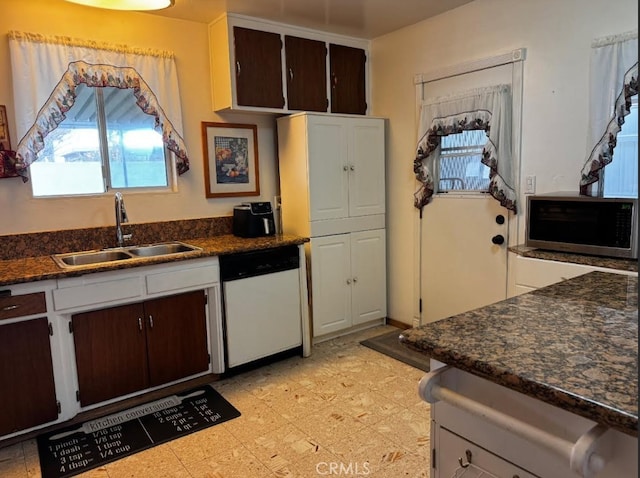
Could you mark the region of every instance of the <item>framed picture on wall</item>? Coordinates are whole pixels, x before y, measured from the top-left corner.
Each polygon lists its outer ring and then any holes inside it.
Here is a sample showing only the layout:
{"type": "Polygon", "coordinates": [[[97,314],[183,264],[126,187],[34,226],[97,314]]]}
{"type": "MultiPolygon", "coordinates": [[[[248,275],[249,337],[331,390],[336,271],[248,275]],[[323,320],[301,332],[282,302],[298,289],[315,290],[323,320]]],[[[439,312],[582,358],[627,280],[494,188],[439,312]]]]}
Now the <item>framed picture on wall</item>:
{"type": "Polygon", "coordinates": [[[202,133],[206,198],[250,196],[256,196],[260,194],[259,181],[257,131],[257,125],[202,122],[202,133]]]}
{"type": "Polygon", "coordinates": [[[11,145],[9,133],[9,129],[6,109],[6,105],[0,105],[0,149],[7,150],[11,150],[11,145]]]}

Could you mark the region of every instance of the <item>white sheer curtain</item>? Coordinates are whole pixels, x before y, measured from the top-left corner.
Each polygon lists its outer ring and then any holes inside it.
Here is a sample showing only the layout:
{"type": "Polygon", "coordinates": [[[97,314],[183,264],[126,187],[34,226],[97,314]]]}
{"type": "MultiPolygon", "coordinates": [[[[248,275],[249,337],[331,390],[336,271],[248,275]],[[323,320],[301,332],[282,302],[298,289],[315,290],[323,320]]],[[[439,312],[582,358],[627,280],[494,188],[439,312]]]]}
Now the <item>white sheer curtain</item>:
{"type": "Polygon", "coordinates": [[[638,64],[638,32],[634,31],[595,40],[592,44],[590,67],[589,110],[589,125],[587,137],[587,158],[581,172],[580,186],[583,194],[590,193],[588,187],[600,179],[600,172],[607,164],[611,163],[617,135],[621,129],[625,117],[630,111],[632,95],[637,94],[638,64]]]}
{"type": "Polygon", "coordinates": [[[123,45],[114,45],[60,36],[45,36],[37,34],[12,31],[8,33],[12,71],[17,136],[21,138],[16,149],[16,168],[26,182],[26,168],[37,159],[37,154],[44,148],[44,138],[64,120],[65,114],[74,104],[76,86],[131,88],[141,110],[154,117],[156,129],[162,132],[164,144],[175,154],[176,169],[180,175],[189,169],[189,162],[182,134],[182,119],[178,81],[174,58],[171,52],[133,48],[123,45]]]}
{"type": "Polygon", "coordinates": [[[488,137],[482,153],[482,163],[490,168],[490,180],[489,193],[506,208],[516,212],[516,196],[514,188],[514,168],[512,162],[511,130],[512,122],[512,112],[511,89],[509,85],[498,85],[485,88],[481,88],[450,96],[427,99],[421,104],[420,113],[417,153],[414,162],[414,172],[422,185],[415,195],[414,207],[421,209],[430,202],[435,189],[433,174],[435,160],[437,159],[441,137],[467,130],[484,130],[488,137]]]}

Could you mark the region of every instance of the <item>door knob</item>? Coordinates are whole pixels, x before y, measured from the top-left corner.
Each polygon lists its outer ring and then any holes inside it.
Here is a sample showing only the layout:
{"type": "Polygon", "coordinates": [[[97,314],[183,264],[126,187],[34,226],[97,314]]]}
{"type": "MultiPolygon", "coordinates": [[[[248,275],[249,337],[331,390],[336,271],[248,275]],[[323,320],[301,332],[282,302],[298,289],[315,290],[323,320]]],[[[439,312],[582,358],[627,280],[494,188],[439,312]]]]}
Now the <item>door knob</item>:
{"type": "Polygon", "coordinates": [[[504,243],[504,236],[503,236],[499,234],[494,236],[493,236],[491,240],[493,244],[495,244],[500,245],[504,243]]]}
{"type": "Polygon", "coordinates": [[[501,225],[504,224],[505,220],[505,217],[503,215],[499,214],[500,215],[497,215],[495,219],[496,223],[501,225]]]}

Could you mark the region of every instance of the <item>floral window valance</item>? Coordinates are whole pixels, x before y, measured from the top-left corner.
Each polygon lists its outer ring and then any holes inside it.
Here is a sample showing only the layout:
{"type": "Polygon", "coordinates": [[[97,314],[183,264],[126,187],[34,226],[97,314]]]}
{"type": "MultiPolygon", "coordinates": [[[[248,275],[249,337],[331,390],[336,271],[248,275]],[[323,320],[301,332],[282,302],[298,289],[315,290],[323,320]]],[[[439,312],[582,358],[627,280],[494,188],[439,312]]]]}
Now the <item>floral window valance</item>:
{"type": "Polygon", "coordinates": [[[481,162],[490,168],[490,178],[489,193],[506,208],[516,212],[516,194],[513,188],[514,183],[511,144],[511,89],[509,85],[497,85],[499,86],[477,89],[457,95],[426,100],[421,105],[417,151],[414,161],[414,171],[417,180],[421,182],[421,187],[414,195],[414,206],[420,210],[431,201],[435,188],[432,173],[439,149],[441,137],[469,130],[483,130],[487,135],[487,142],[483,149],[481,162]]]}
{"type": "Polygon", "coordinates": [[[177,173],[181,174],[189,170],[189,161],[184,141],[181,135],[182,121],[178,83],[173,55],[169,52],[135,49],[128,47],[60,37],[46,37],[37,34],[9,32],[9,40],[13,78],[16,126],[20,140],[16,148],[15,165],[17,171],[26,182],[26,169],[37,159],[37,155],[44,147],[44,138],[60,124],[76,100],[76,87],[81,84],[91,87],[112,87],[132,89],[138,107],[145,113],[155,117],[155,128],[162,132],[163,141],[168,149],[174,153],[177,173]]]}
{"type": "Polygon", "coordinates": [[[595,40],[592,45],[590,66],[589,107],[589,126],[587,138],[588,156],[581,171],[580,190],[581,194],[591,194],[590,186],[600,180],[600,171],[612,162],[617,135],[621,131],[625,116],[629,114],[631,106],[631,98],[638,93],[638,32],[634,31],[595,40]]]}

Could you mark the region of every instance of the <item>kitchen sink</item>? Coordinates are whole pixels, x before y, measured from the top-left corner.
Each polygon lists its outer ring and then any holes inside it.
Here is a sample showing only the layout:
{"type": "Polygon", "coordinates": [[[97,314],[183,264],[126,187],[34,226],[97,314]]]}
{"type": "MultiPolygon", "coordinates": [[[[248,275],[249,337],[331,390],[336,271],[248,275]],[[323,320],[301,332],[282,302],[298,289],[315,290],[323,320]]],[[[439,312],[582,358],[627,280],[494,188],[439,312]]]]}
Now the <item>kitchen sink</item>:
{"type": "Polygon", "coordinates": [[[178,242],[173,242],[171,243],[165,243],[142,246],[138,246],[126,249],[129,253],[135,256],[146,257],[152,257],[193,251],[201,249],[194,246],[178,242]]]}
{"type": "Polygon", "coordinates": [[[55,262],[59,265],[63,267],[94,265],[102,263],[108,263],[112,262],[132,259],[132,255],[122,250],[105,250],[103,251],[91,251],[63,254],[57,254],[52,256],[55,262]]]}
{"type": "Polygon", "coordinates": [[[122,261],[134,261],[152,257],[161,257],[175,254],[201,251],[201,248],[180,242],[169,242],[163,243],[135,246],[112,249],[86,251],[56,254],[52,255],[53,260],[59,266],[63,268],[73,268],[78,267],[97,266],[122,261]]]}

